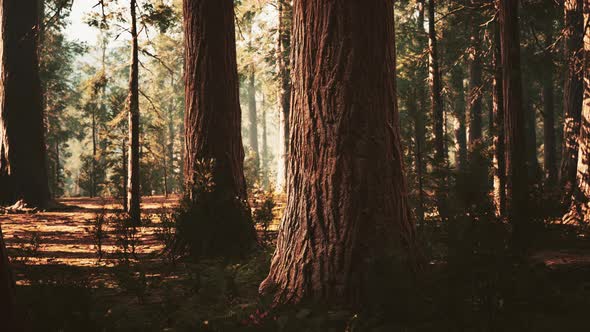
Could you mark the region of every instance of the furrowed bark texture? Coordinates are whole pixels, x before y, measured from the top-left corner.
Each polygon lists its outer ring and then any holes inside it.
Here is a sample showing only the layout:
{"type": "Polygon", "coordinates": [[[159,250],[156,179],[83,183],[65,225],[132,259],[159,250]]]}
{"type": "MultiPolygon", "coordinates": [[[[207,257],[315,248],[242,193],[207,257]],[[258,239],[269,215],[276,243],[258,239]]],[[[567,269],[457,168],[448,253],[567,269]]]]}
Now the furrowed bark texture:
{"type": "Polygon", "coordinates": [[[504,120],[505,134],[506,162],[508,209],[510,220],[514,228],[515,244],[524,245],[526,219],[526,211],[528,199],[526,159],[525,123],[522,99],[522,83],[520,61],[520,41],[518,11],[519,1],[513,0],[499,0],[500,18],[500,35],[502,55],[504,111],[505,116],[504,120]]]}
{"type": "Polygon", "coordinates": [[[413,242],[414,228],[409,216],[403,172],[395,86],[395,44],[393,2],[385,0],[367,2],[323,0],[295,0],[293,11],[293,79],[288,186],[288,201],[269,275],[260,287],[261,292],[273,294],[277,303],[295,303],[308,300],[326,303],[350,304],[364,302],[366,287],[371,287],[371,261],[382,259],[390,254],[399,259],[413,242]]]}
{"type": "Polygon", "coordinates": [[[136,0],[131,0],[130,8],[131,14],[132,55],[129,85],[128,108],[129,134],[128,172],[127,199],[127,208],[131,219],[136,223],[140,223],[140,171],[139,112],[139,76],[138,72],[139,68],[136,14],[136,0]]]}
{"type": "Polygon", "coordinates": [[[583,47],[583,38],[584,32],[582,6],[583,8],[583,0],[565,0],[564,4],[565,16],[565,22],[564,33],[565,57],[567,65],[567,72],[564,84],[564,111],[563,115],[564,121],[563,127],[562,158],[560,170],[560,186],[563,191],[563,201],[565,204],[569,203],[576,185],[576,170],[578,162],[578,136],[580,132],[580,125],[583,93],[582,70],[583,56],[581,51],[583,47]]]}
{"type": "Polygon", "coordinates": [[[42,96],[37,47],[37,36],[39,20],[38,1],[16,1],[0,0],[1,21],[0,98],[0,204],[11,204],[21,199],[33,206],[44,206],[50,198],[48,183],[46,152],[44,137],[44,120],[42,104],[42,96]]]}
{"type": "MultiPolygon", "coordinates": [[[[235,209],[236,199],[245,202],[247,198],[243,166],[244,156],[241,134],[241,114],[239,98],[239,83],[237,70],[233,0],[183,0],[185,39],[185,146],[184,175],[187,194],[193,199],[195,183],[199,183],[199,164],[203,161],[214,160],[213,169],[210,170],[216,193],[222,201],[227,203],[226,210],[235,209]]],[[[233,228],[223,231],[230,236],[236,236],[234,245],[251,244],[255,238],[254,228],[249,219],[228,220],[225,227],[233,228]]]]}

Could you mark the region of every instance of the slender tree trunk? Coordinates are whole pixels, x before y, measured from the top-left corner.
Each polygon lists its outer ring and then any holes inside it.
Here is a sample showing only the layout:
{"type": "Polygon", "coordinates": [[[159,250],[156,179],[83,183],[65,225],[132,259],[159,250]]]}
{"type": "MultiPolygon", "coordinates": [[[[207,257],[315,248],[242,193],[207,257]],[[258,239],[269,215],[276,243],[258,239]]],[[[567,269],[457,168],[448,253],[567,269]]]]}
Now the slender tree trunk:
{"type": "MultiPolygon", "coordinates": [[[[176,137],[176,130],[174,122],[174,111],[175,107],[174,98],[170,98],[169,108],[168,115],[168,141],[166,147],[166,151],[168,158],[169,163],[168,166],[171,179],[168,183],[168,187],[166,189],[167,192],[173,192],[175,187],[174,174],[175,167],[174,166],[174,144],[176,137]]],[[[174,86],[174,76],[172,73],[171,78],[171,86],[174,86]]]]}
{"type": "Polygon", "coordinates": [[[256,81],[255,67],[251,64],[248,80],[248,107],[249,129],[249,142],[250,148],[254,154],[254,158],[256,175],[258,176],[260,171],[260,157],[258,139],[258,121],[257,112],[256,93],[256,89],[255,85],[256,81]]]}
{"type": "Polygon", "coordinates": [[[444,127],[444,119],[442,97],[441,75],[440,77],[438,52],[436,31],[435,30],[435,0],[428,0],[429,12],[429,21],[428,25],[429,29],[428,33],[429,37],[429,79],[431,98],[431,110],[433,115],[434,121],[435,151],[435,162],[438,166],[442,166],[445,160],[444,127]]]}
{"type": "Polygon", "coordinates": [[[552,57],[550,50],[550,46],[553,39],[553,25],[548,23],[545,32],[545,38],[547,42],[545,55],[545,68],[542,73],[543,118],[544,128],[544,133],[543,137],[544,143],[544,161],[545,181],[546,187],[553,189],[557,182],[557,170],[556,147],[555,112],[554,91],[553,80],[554,76],[553,73],[555,69],[552,57]]]}
{"type": "Polygon", "coordinates": [[[531,184],[534,184],[538,182],[541,174],[540,164],[539,163],[537,153],[536,116],[536,112],[533,103],[532,96],[537,96],[538,94],[532,86],[523,88],[523,109],[525,116],[525,122],[526,154],[526,161],[528,177],[531,184]]]}
{"type": "Polygon", "coordinates": [[[291,145],[289,150],[288,201],[269,275],[260,287],[262,293],[272,293],[277,303],[295,303],[307,300],[328,304],[357,304],[369,302],[373,294],[367,288],[382,290],[374,285],[390,282],[395,276],[376,273],[380,261],[391,267],[387,253],[396,252],[395,260],[403,260],[405,251],[413,245],[414,227],[409,215],[403,171],[395,85],[395,40],[393,2],[385,0],[365,2],[349,1],[295,0],[293,17],[293,81],[291,145]]]}
{"type": "MultiPolygon", "coordinates": [[[[583,55],[584,60],[583,71],[583,76],[584,80],[583,87],[584,92],[583,97],[583,106],[581,118],[581,125],[579,137],[579,152],[577,168],[577,176],[576,187],[571,201],[570,208],[563,218],[564,222],[569,223],[590,223],[590,82],[590,29],[585,28],[583,42],[584,42],[583,55]]],[[[590,3],[585,0],[583,6],[584,16],[584,26],[588,27],[590,23],[590,3]]]]}
{"type": "MultiPolygon", "coordinates": [[[[416,82],[416,96],[417,106],[415,124],[415,131],[416,149],[415,154],[418,185],[418,203],[417,214],[419,222],[424,220],[425,206],[425,199],[424,178],[427,173],[426,150],[426,121],[427,107],[425,86],[423,78],[427,77],[426,73],[427,63],[422,61],[416,64],[416,75],[419,79],[416,82]]],[[[418,38],[417,36],[418,49],[422,51],[426,50],[427,44],[426,34],[424,29],[425,15],[425,0],[417,0],[417,12],[418,10],[417,24],[418,38]]]]}
{"type": "Polygon", "coordinates": [[[96,116],[95,114],[96,110],[93,104],[92,106],[92,124],[91,122],[92,130],[92,147],[93,149],[91,165],[91,185],[90,198],[95,197],[96,193],[96,167],[97,149],[96,126],[96,116]]]}
{"type": "Polygon", "coordinates": [[[292,8],[289,0],[278,0],[279,23],[278,34],[278,51],[277,60],[280,79],[279,101],[281,108],[279,116],[279,129],[280,141],[277,177],[277,190],[282,191],[286,190],[287,159],[289,148],[289,129],[290,131],[289,121],[291,94],[291,73],[290,64],[291,42],[292,8]]]}
{"type": "Polygon", "coordinates": [[[268,174],[269,172],[268,165],[269,153],[268,144],[267,121],[266,108],[263,102],[262,109],[263,107],[262,114],[262,151],[261,155],[262,163],[262,183],[264,188],[268,191],[269,185],[269,178],[268,174]]]}
{"type": "Polygon", "coordinates": [[[0,329],[8,331],[21,331],[17,324],[16,319],[15,287],[13,278],[7,256],[5,244],[3,238],[1,228],[0,230],[0,329]]]}
{"type": "Polygon", "coordinates": [[[128,168],[127,145],[127,139],[124,138],[122,142],[122,163],[123,185],[123,209],[124,211],[128,211],[128,200],[127,202],[128,192],[127,190],[128,186],[128,168]]]}
{"type": "Polygon", "coordinates": [[[55,139],[55,151],[56,155],[55,160],[55,187],[54,198],[57,198],[58,194],[57,194],[61,187],[61,173],[60,150],[59,143],[60,145],[59,139],[57,136],[55,139]]]}
{"type": "Polygon", "coordinates": [[[518,10],[519,0],[499,0],[500,26],[500,36],[502,55],[503,98],[506,153],[507,191],[509,219],[513,226],[514,234],[514,245],[518,248],[526,247],[526,231],[528,223],[527,216],[528,194],[526,160],[525,121],[522,99],[522,83],[520,61],[520,40],[518,10]]]}
{"type": "Polygon", "coordinates": [[[467,170],[467,129],[466,125],[467,121],[466,114],[465,92],[464,83],[464,71],[457,65],[451,72],[451,83],[453,87],[453,91],[455,92],[454,100],[455,102],[454,107],[459,126],[457,129],[455,134],[458,147],[458,167],[461,172],[467,170]]]}
{"type": "Polygon", "coordinates": [[[494,195],[494,203],[497,216],[505,216],[506,212],[506,174],[505,151],[504,107],[503,88],[503,77],[500,32],[499,20],[497,18],[494,25],[493,63],[494,68],[493,77],[493,125],[494,165],[494,195]]]}
{"type": "Polygon", "coordinates": [[[129,82],[128,110],[129,132],[128,174],[127,203],[127,210],[132,221],[137,224],[140,223],[140,144],[139,135],[140,137],[139,118],[139,88],[138,67],[139,63],[138,56],[138,41],[136,15],[136,0],[131,0],[130,6],[131,20],[132,51],[130,77],[129,82]]]}
{"type": "Polygon", "coordinates": [[[573,191],[576,186],[576,170],[578,162],[578,136],[580,132],[580,121],[581,117],[583,84],[581,72],[583,57],[580,51],[583,47],[583,37],[584,33],[582,8],[583,6],[583,0],[564,0],[565,22],[565,38],[564,42],[565,48],[565,57],[567,64],[567,72],[564,87],[564,114],[562,158],[560,170],[560,188],[562,188],[563,194],[562,201],[566,205],[570,202],[573,191]]]}
{"type": "Polygon", "coordinates": [[[469,68],[469,87],[468,110],[470,124],[469,127],[469,146],[472,148],[481,141],[482,135],[482,95],[481,91],[482,87],[482,70],[481,47],[481,40],[478,27],[472,27],[471,46],[469,68]]]}
{"type": "MultiPolygon", "coordinates": [[[[246,186],[243,167],[244,153],[241,135],[241,114],[239,98],[239,83],[237,70],[233,0],[183,0],[183,6],[185,37],[185,150],[184,174],[186,193],[194,202],[197,194],[195,186],[203,181],[204,174],[199,173],[201,162],[213,160],[211,175],[215,186],[213,194],[217,195],[218,207],[225,212],[243,208],[235,198],[247,203],[246,186]]],[[[219,246],[229,243],[231,247],[219,249],[229,253],[238,253],[251,245],[255,240],[255,231],[248,214],[241,218],[232,218],[209,225],[211,232],[211,241],[217,241],[219,246]]]]}
{"type": "Polygon", "coordinates": [[[2,35],[0,72],[2,73],[0,83],[0,204],[11,204],[21,199],[32,206],[45,206],[50,198],[47,169],[44,120],[42,104],[42,95],[37,47],[37,34],[39,23],[38,1],[16,1],[0,0],[1,30],[2,35]]]}

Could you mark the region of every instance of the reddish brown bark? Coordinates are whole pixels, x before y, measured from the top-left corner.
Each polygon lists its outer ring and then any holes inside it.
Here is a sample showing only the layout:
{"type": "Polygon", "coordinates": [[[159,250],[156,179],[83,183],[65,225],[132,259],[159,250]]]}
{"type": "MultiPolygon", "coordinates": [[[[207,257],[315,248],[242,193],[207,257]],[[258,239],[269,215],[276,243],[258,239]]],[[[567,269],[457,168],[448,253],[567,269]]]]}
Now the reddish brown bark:
{"type": "Polygon", "coordinates": [[[528,203],[528,187],[526,161],[525,121],[522,100],[522,83],[520,61],[520,40],[518,11],[519,1],[513,0],[499,0],[500,30],[500,40],[502,56],[503,98],[506,158],[507,190],[507,198],[509,217],[514,229],[515,244],[519,246],[525,245],[527,218],[526,210],[528,203]]]}
{"type": "Polygon", "coordinates": [[[545,32],[546,45],[545,58],[545,68],[542,74],[543,117],[544,129],[544,133],[543,137],[544,143],[544,159],[545,183],[547,187],[554,188],[557,182],[557,166],[556,147],[555,112],[554,89],[553,81],[555,68],[552,55],[550,51],[550,47],[553,40],[553,25],[548,23],[545,32]]]}
{"type": "Polygon", "coordinates": [[[446,157],[445,155],[444,132],[444,120],[441,79],[439,65],[437,39],[435,27],[435,0],[428,0],[428,11],[429,17],[428,21],[429,49],[429,77],[431,100],[431,111],[433,115],[434,123],[435,151],[435,161],[438,165],[436,166],[442,166],[446,157]]]}
{"type": "Polygon", "coordinates": [[[395,43],[393,2],[384,0],[366,2],[348,1],[296,0],[293,7],[293,86],[288,183],[288,201],[269,275],[261,285],[261,293],[272,293],[277,303],[295,303],[308,300],[324,303],[351,304],[366,302],[367,288],[379,284],[372,263],[384,260],[390,264],[389,255],[402,261],[413,242],[414,227],[409,217],[403,171],[395,87],[395,43]]]}
{"type": "MultiPolygon", "coordinates": [[[[203,161],[213,160],[212,178],[220,203],[219,209],[236,210],[236,200],[246,201],[246,188],[243,167],[244,153],[241,135],[241,113],[239,99],[239,83],[237,70],[233,0],[183,0],[185,39],[185,146],[184,172],[185,184],[188,196],[193,198],[195,184],[199,182],[199,164],[203,161]]],[[[225,220],[225,225],[215,225],[211,227],[228,227],[216,233],[220,236],[227,236],[223,243],[231,243],[237,248],[251,244],[254,239],[254,227],[248,218],[225,220]]]]}
{"type": "Polygon", "coordinates": [[[581,117],[583,84],[581,70],[583,60],[583,56],[581,51],[583,47],[583,15],[582,10],[583,4],[583,0],[566,0],[564,3],[565,19],[564,37],[565,53],[565,57],[567,64],[567,73],[564,85],[564,111],[563,115],[564,121],[563,129],[562,158],[560,170],[560,186],[563,191],[563,202],[566,204],[570,202],[572,193],[575,188],[576,174],[576,170],[578,162],[578,137],[580,130],[580,121],[581,117]]]}
{"type": "Polygon", "coordinates": [[[129,129],[129,145],[128,162],[127,209],[131,219],[136,223],[140,223],[140,166],[139,117],[139,83],[138,70],[139,70],[137,29],[136,14],[136,0],[131,0],[130,6],[131,20],[132,52],[130,73],[129,86],[129,95],[127,100],[129,129]]]}
{"type": "Polygon", "coordinates": [[[11,204],[20,199],[33,206],[44,206],[50,198],[48,180],[43,118],[42,97],[37,47],[37,35],[39,19],[38,1],[0,1],[1,28],[0,93],[0,204],[11,204]]]}

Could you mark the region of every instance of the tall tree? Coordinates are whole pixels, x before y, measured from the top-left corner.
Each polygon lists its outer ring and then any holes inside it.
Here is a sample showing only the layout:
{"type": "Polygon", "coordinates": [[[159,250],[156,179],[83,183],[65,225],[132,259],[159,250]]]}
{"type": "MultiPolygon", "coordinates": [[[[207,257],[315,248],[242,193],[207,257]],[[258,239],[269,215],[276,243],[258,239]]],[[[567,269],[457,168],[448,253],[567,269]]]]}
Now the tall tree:
{"type": "Polygon", "coordinates": [[[46,152],[44,137],[44,124],[37,44],[37,33],[39,26],[39,14],[38,1],[11,1],[3,0],[1,4],[1,36],[2,34],[0,69],[2,76],[0,80],[0,204],[10,204],[22,199],[28,204],[42,207],[48,203],[50,196],[48,184],[46,152]]]}
{"type": "Polygon", "coordinates": [[[249,145],[251,150],[252,150],[255,166],[256,175],[258,175],[260,170],[260,153],[258,141],[258,117],[257,112],[256,89],[256,74],[255,67],[253,64],[249,66],[249,70],[247,86],[248,94],[248,103],[249,135],[249,145]]]}
{"type": "MultiPolygon", "coordinates": [[[[239,84],[236,59],[234,9],[232,0],[183,0],[185,43],[185,147],[184,174],[187,195],[194,200],[198,193],[194,190],[196,185],[202,182],[201,162],[213,160],[211,173],[218,209],[234,212],[238,208],[236,198],[246,202],[246,187],[243,168],[244,154],[241,135],[241,113],[239,99],[239,84]]],[[[238,251],[252,244],[255,239],[254,227],[249,218],[237,218],[233,217],[206,226],[213,230],[212,234],[224,243],[230,243],[232,248],[238,251]]]]}
{"type": "Polygon", "coordinates": [[[564,84],[564,98],[563,103],[564,107],[563,120],[564,118],[563,132],[562,160],[560,170],[560,186],[563,191],[563,201],[566,205],[570,200],[575,188],[576,174],[576,170],[578,162],[578,137],[580,130],[580,125],[583,93],[583,85],[581,71],[581,66],[583,59],[582,53],[584,32],[582,6],[583,8],[583,0],[564,0],[564,13],[565,19],[564,34],[565,56],[567,67],[567,72],[564,84]]]}
{"type": "Polygon", "coordinates": [[[414,229],[407,203],[396,101],[395,70],[395,40],[393,2],[386,0],[363,2],[353,1],[295,0],[293,8],[293,86],[289,164],[287,195],[288,201],[269,275],[261,285],[260,292],[272,294],[278,303],[295,303],[306,300],[328,303],[351,304],[365,302],[371,284],[379,283],[375,262],[391,262],[391,255],[401,260],[403,251],[413,245],[414,229]]]}
{"type": "Polygon", "coordinates": [[[280,111],[279,115],[280,121],[279,135],[280,143],[279,150],[277,182],[277,189],[282,190],[286,189],[285,183],[287,172],[287,159],[289,148],[289,132],[290,128],[289,124],[291,91],[291,71],[290,67],[291,39],[292,12],[291,1],[285,0],[278,0],[279,27],[278,30],[278,51],[277,60],[280,85],[279,94],[280,111]]]}
{"type": "MultiPolygon", "coordinates": [[[[579,152],[577,168],[577,176],[576,189],[574,190],[569,211],[565,215],[563,219],[565,222],[590,223],[590,82],[590,29],[586,28],[584,32],[583,40],[584,44],[583,53],[584,60],[583,71],[583,76],[584,80],[583,87],[584,92],[583,97],[583,107],[581,119],[581,125],[579,137],[579,152]]],[[[590,22],[590,2],[584,0],[584,26],[587,27],[590,22]]]]}
{"type": "Polygon", "coordinates": [[[555,66],[553,60],[553,55],[551,51],[551,44],[553,41],[553,22],[551,21],[545,28],[544,34],[545,39],[544,58],[544,69],[542,72],[542,86],[543,108],[543,116],[544,132],[543,136],[544,148],[544,159],[545,183],[550,189],[555,186],[557,179],[556,135],[555,122],[554,81],[553,83],[555,66]]]}
{"type": "Polygon", "coordinates": [[[504,111],[503,82],[502,58],[499,19],[499,15],[497,15],[494,21],[493,30],[494,37],[493,42],[493,81],[492,102],[493,122],[494,170],[494,196],[494,202],[496,214],[500,216],[504,216],[506,211],[506,183],[505,144],[504,111]]]}
{"type": "Polygon", "coordinates": [[[15,306],[15,298],[14,281],[11,273],[7,256],[5,244],[3,238],[1,228],[0,231],[0,326],[2,330],[6,329],[6,331],[20,331],[17,327],[15,313],[16,313],[15,306]]]}
{"type": "Polygon", "coordinates": [[[132,47],[129,84],[129,93],[127,102],[129,127],[128,160],[127,211],[134,223],[140,223],[140,170],[139,113],[139,70],[138,47],[137,18],[136,12],[137,6],[136,0],[130,0],[131,27],[132,47]]]}
{"type": "Polygon", "coordinates": [[[429,79],[431,99],[431,108],[434,121],[435,153],[435,162],[440,168],[445,160],[444,127],[444,119],[442,95],[442,91],[441,78],[439,66],[439,57],[438,53],[437,38],[435,27],[435,0],[428,0],[428,12],[429,16],[428,21],[429,51],[429,79]]]}
{"type": "Polygon", "coordinates": [[[502,76],[505,137],[508,210],[510,220],[513,225],[514,233],[514,243],[517,247],[525,246],[527,219],[526,209],[528,204],[528,186],[526,162],[525,123],[522,98],[522,83],[520,61],[520,39],[518,9],[520,1],[514,0],[499,0],[500,40],[502,56],[502,76]]]}

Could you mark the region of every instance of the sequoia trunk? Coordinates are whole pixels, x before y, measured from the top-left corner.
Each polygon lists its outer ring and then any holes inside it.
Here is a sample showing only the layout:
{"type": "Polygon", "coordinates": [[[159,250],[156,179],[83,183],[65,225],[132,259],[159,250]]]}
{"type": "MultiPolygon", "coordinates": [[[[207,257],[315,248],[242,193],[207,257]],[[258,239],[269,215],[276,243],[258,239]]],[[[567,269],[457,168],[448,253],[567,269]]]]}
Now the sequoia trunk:
{"type": "MultiPolygon", "coordinates": [[[[201,170],[202,162],[214,161],[210,170],[213,184],[222,209],[235,211],[237,200],[246,202],[246,187],[243,168],[244,154],[241,135],[241,114],[239,98],[239,83],[237,70],[233,0],[183,0],[185,39],[185,144],[184,175],[186,192],[189,197],[194,199],[196,185],[203,181],[201,170]]],[[[230,243],[239,249],[251,244],[255,238],[254,227],[248,218],[233,218],[221,224],[211,226],[219,236],[225,236],[225,243],[230,243]]]]}
{"type": "Polygon", "coordinates": [[[279,8],[278,50],[277,61],[280,78],[279,101],[280,102],[279,127],[280,142],[279,151],[277,177],[277,188],[280,192],[286,190],[287,159],[289,147],[289,131],[290,129],[289,122],[291,91],[291,73],[290,64],[291,42],[292,8],[289,0],[278,0],[279,8]]]}
{"type": "Polygon", "coordinates": [[[37,33],[39,25],[39,16],[38,1],[14,1],[0,0],[1,29],[0,90],[0,204],[11,204],[21,199],[33,206],[44,206],[50,199],[47,170],[46,149],[44,138],[44,120],[42,104],[42,96],[37,47],[37,33]]]}
{"type": "Polygon", "coordinates": [[[271,293],[278,303],[295,303],[306,300],[324,303],[355,304],[366,302],[370,287],[381,282],[391,282],[388,276],[370,273],[378,269],[373,262],[390,262],[391,255],[401,260],[412,246],[415,228],[410,220],[403,171],[395,85],[395,43],[393,2],[386,0],[363,2],[353,1],[295,0],[293,11],[293,77],[290,150],[287,194],[288,201],[269,275],[260,287],[262,293],[271,293]]]}

